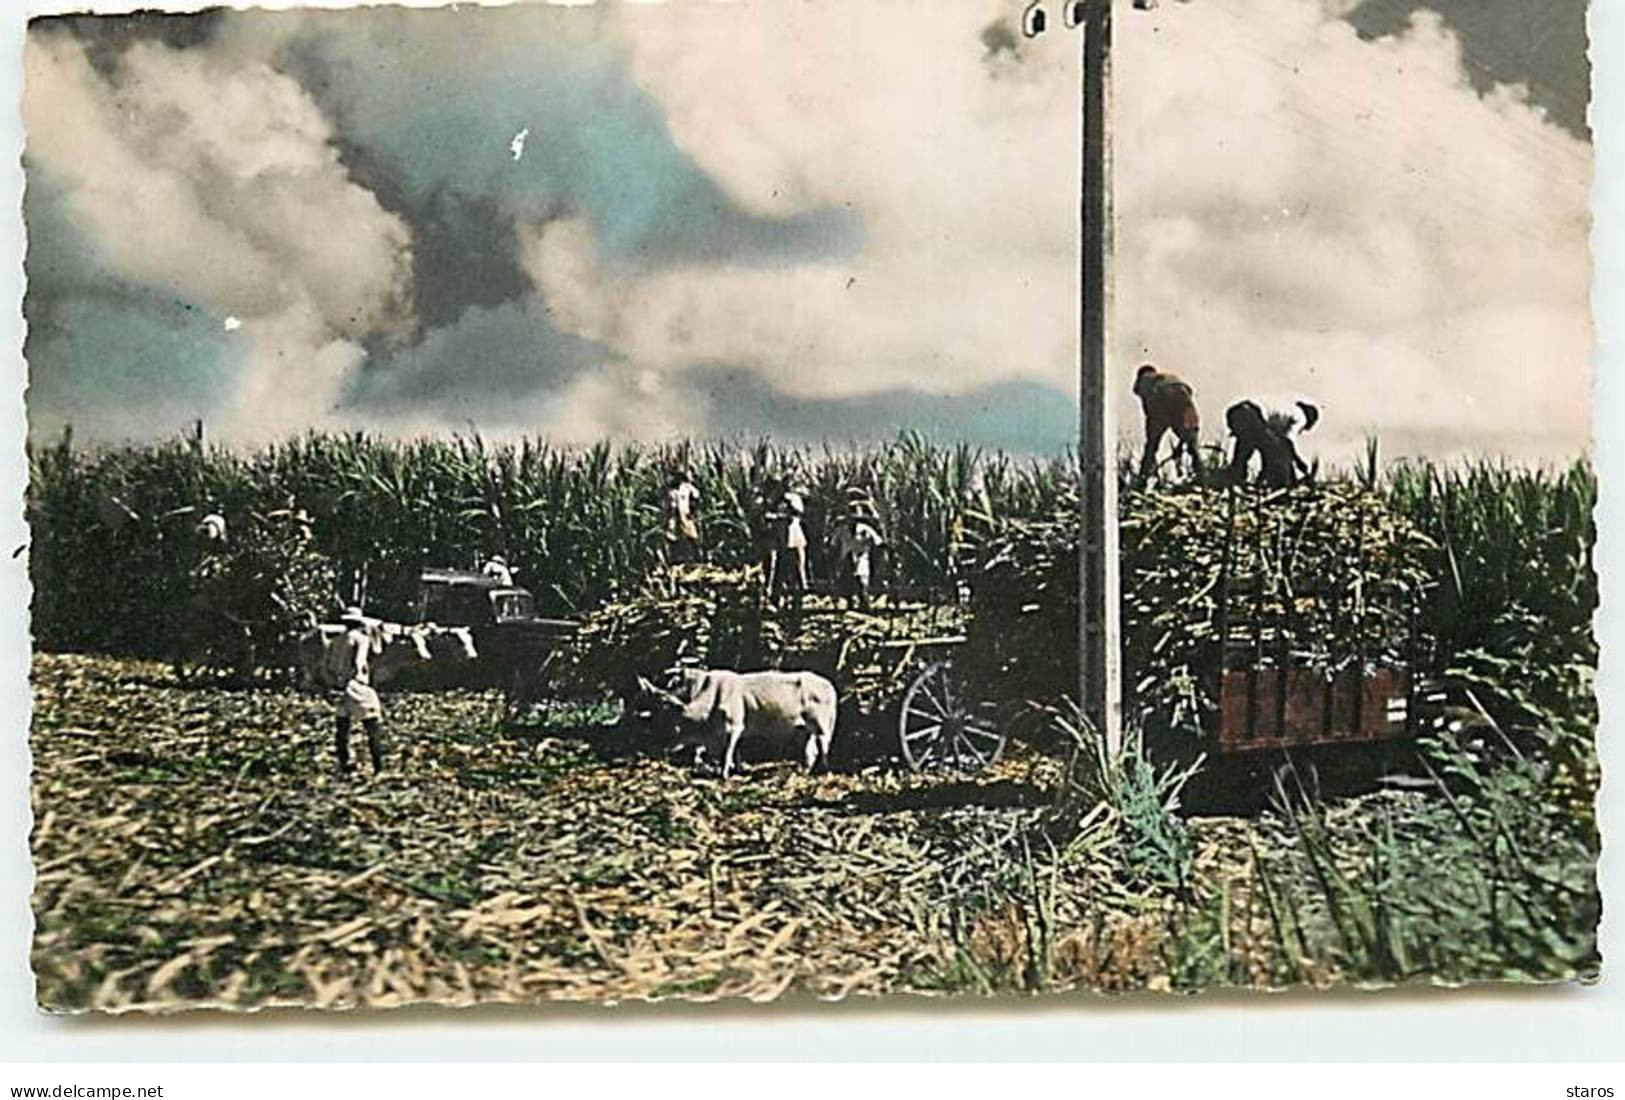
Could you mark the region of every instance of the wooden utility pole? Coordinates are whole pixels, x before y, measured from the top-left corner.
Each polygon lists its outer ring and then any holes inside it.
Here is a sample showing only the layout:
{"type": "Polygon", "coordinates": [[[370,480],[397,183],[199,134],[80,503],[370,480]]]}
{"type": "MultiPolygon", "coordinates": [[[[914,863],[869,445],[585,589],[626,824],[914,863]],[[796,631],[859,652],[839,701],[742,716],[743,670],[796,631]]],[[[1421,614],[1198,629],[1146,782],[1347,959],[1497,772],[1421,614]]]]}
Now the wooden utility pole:
{"type": "Polygon", "coordinates": [[[1116,418],[1110,383],[1113,226],[1112,222],[1111,55],[1113,0],[1072,0],[1065,22],[1082,31],[1082,199],[1079,458],[1081,466],[1080,691],[1085,717],[1104,738],[1109,755],[1118,755],[1122,745],[1122,702],[1120,656],[1120,567],[1117,513],[1116,418]]]}

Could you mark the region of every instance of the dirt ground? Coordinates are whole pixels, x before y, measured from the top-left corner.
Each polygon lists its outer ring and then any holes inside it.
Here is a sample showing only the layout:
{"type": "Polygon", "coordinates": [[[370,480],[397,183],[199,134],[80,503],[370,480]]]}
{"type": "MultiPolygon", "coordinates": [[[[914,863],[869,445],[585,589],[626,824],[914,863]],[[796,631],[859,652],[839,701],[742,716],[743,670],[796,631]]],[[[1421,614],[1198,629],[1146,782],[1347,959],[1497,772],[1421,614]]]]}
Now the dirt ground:
{"type": "MultiPolygon", "coordinates": [[[[1060,762],[1019,751],[976,777],[916,776],[893,764],[810,778],[788,763],[759,762],[726,783],[648,754],[580,714],[525,728],[502,725],[497,697],[464,691],[388,697],[390,760],[384,776],[334,774],[328,702],[292,690],[182,689],[159,664],[45,653],[34,658],[35,965],[40,1003],[49,1010],[389,1006],[428,1000],[453,1003],[744,997],[767,1000],[790,990],[820,996],[1052,987],[1167,988],[1167,898],[1122,886],[1105,851],[1032,852],[1030,826],[1052,801],[1060,762]]],[[[1225,893],[1225,919],[1241,937],[1263,919],[1245,899],[1251,825],[1214,819],[1194,826],[1198,865],[1237,884],[1225,893]]]]}

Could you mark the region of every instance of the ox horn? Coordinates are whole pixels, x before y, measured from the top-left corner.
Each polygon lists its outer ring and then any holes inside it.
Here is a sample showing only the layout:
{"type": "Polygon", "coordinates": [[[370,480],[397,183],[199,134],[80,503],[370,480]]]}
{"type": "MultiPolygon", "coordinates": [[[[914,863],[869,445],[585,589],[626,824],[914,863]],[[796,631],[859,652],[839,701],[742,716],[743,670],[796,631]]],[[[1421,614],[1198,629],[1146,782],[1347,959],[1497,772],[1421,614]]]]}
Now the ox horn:
{"type": "Polygon", "coordinates": [[[671,706],[680,708],[684,706],[683,702],[672,693],[658,686],[640,674],[637,679],[640,691],[671,706]]]}

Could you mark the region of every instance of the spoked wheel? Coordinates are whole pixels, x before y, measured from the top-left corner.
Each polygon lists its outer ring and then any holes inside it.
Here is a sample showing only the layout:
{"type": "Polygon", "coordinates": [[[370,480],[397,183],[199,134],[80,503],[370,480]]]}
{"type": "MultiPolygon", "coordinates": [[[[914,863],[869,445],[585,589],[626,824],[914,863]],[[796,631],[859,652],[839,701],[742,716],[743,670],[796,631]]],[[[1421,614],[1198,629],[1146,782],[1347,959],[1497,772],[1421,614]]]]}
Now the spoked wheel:
{"type": "Polygon", "coordinates": [[[978,770],[997,761],[1007,741],[999,726],[995,706],[969,698],[953,674],[951,662],[944,660],[927,665],[911,682],[903,698],[899,716],[899,739],[905,760],[912,770],[939,769],[978,770]]]}

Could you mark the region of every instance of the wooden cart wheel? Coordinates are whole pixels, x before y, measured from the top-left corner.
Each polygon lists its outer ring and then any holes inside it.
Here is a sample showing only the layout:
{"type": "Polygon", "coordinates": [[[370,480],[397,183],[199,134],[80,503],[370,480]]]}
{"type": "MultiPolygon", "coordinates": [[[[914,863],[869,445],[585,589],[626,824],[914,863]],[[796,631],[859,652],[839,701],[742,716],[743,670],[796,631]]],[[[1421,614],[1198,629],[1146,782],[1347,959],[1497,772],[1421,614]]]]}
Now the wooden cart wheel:
{"type": "Polygon", "coordinates": [[[997,761],[1007,741],[1000,729],[993,704],[971,700],[954,677],[950,660],[933,661],[914,677],[904,695],[899,714],[899,740],[905,760],[915,772],[932,768],[981,769],[997,761]]]}

